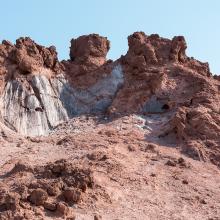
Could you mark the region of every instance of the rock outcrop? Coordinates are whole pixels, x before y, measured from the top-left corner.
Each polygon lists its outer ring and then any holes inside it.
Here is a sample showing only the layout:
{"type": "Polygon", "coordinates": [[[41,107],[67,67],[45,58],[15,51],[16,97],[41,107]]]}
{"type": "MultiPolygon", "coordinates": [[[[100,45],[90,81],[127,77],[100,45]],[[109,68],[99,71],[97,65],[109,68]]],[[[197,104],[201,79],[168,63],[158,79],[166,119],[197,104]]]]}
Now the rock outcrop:
{"type": "Polygon", "coordinates": [[[70,53],[70,57],[71,61],[75,61],[76,63],[83,64],[93,64],[97,66],[103,65],[106,61],[106,56],[110,48],[110,42],[104,37],[102,37],[96,34],[90,34],[92,35],[88,35],[82,36],[76,39],[72,39],[71,42],[70,53]]]}
{"type": "Polygon", "coordinates": [[[1,68],[0,69],[1,75],[6,74],[9,79],[15,77],[16,75],[23,74],[23,75],[33,73],[39,71],[44,68],[50,68],[54,73],[59,73],[63,71],[63,67],[58,60],[57,56],[56,47],[52,46],[48,48],[41,46],[37,44],[32,40],[27,37],[25,38],[20,38],[16,40],[16,44],[14,45],[8,41],[4,40],[0,46],[1,68]]]}
{"type": "Polygon", "coordinates": [[[217,76],[212,76],[207,63],[203,63],[187,56],[186,51],[187,45],[183,36],[176,36],[171,40],[163,38],[156,34],[148,36],[142,32],[136,32],[127,38],[129,47],[127,54],[114,62],[106,58],[111,43],[104,37],[94,34],[83,36],[71,40],[70,59],[59,63],[56,50],[54,46],[47,48],[39,45],[29,38],[21,38],[17,40],[15,45],[7,41],[3,41],[0,48],[1,104],[1,122],[11,129],[24,135],[31,136],[46,135],[62,122],[81,114],[106,114],[111,117],[129,114],[169,114],[170,119],[159,136],[163,138],[172,134],[184,151],[196,158],[208,159],[219,165],[220,148],[220,137],[220,84],[217,76]]]}
{"type": "MultiPolygon", "coordinates": [[[[103,70],[101,77],[89,86],[85,88],[81,88],[76,85],[71,85],[72,76],[68,78],[71,74],[67,74],[63,65],[58,61],[55,47],[46,48],[37,44],[29,38],[21,38],[16,41],[16,46],[4,40],[1,46],[1,74],[2,78],[1,113],[1,117],[5,124],[13,130],[22,134],[32,136],[41,135],[45,135],[60,123],[76,115],[84,113],[94,113],[103,111],[110,105],[115,93],[123,82],[123,74],[120,64],[114,65],[110,68],[110,72],[106,76],[103,70]]],[[[99,37],[98,35],[83,36],[76,40],[72,40],[71,53],[71,58],[75,57],[73,63],[70,60],[70,65],[91,65],[94,70],[105,62],[107,52],[109,48],[109,43],[106,38],[99,37]]]]}

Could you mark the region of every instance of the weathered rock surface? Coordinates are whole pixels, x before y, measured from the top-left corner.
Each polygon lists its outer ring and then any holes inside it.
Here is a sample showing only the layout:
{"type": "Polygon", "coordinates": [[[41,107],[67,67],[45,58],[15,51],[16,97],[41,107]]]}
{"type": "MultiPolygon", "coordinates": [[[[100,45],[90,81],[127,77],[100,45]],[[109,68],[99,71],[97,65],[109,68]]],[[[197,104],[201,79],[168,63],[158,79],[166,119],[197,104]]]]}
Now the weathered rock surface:
{"type": "Polygon", "coordinates": [[[80,37],[76,39],[71,39],[70,56],[71,60],[77,63],[86,64],[88,65],[91,64],[98,66],[99,66],[103,65],[106,61],[106,55],[110,48],[110,42],[104,37],[102,37],[96,34],[92,34],[90,35],[85,35],[80,37]]]}
{"type": "MultiPolygon", "coordinates": [[[[102,72],[101,78],[87,88],[79,88],[71,83],[63,70],[63,65],[58,62],[56,52],[54,47],[46,48],[38,45],[29,38],[22,38],[17,40],[16,45],[3,42],[2,46],[2,53],[9,53],[2,57],[3,60],[1,69],[6,69],[4,74],[7,79],[3,82],[5,83],[1,98],[1,113],[4,123],[13,130],[20,133],[28,136],[47,135],[51,129],[70,118],[83,113],[95,113],[104,111],[111,103],[117,91],[123,83],[123,73],[120,64],[114,65],[109,73],[102,72]],[[13,64],[16,71],[10,69],[13,64]]],[[[109,43],[106,38],[99,37],[98,35],[92,35],[83,37],[72,41],[71,54],[75,56],[74,63],[80,64],[85,61],[84,65],[93,61],[91,60],[101,59],[101,64],[105,63],[105,57],[109,48],[109,43]]],[[[95,66],[96,67],[101,65],[96,63],[95,66]]]]}
{"type": "MultiPolygon", "coordinates": [[[[21,182],[19,181],[14,184],[14,192],[8,192],[4,185],[1,185],[0,196],[0,219],[4,219],[4,216],[7,216],[7,213],[13,216],[18,216],[25,217],[26,214],[21,210],[25,209],[29,211],[29,219],[36,219],[40,211],[42,216],[44,216],[44,211],[42,211],[42,207],[51,212],[54,212],[55,217],[66,217],[75,219],[74,213],[70,205],[75,204],[80,202],[82,198],[82,194],[84,194],[86,189],[93,187],[94,181],[92,171],[76,164],[68,163],[64,160],[59,160],[54,163],[50,163],[45,166],[38,166],[29,172],[24,169],[16,170],[17,164],[8,175],[12,178],[17,177],[19,180],[22,175],[26,176],[21,182]],[[54,188],[59,186],[59,193],[51,195],[49,187],[54,188]],[[31,180],[26,179],[27,175],[27,171],[31,176],[31,180]],[[67,203],[59,201],[62,197],[67,203]],[[30,206],[36,207],[31,210],[30,206]],[[60,180],[55,179],[59,176],[60,180]]],[[[25,167],[24,163],[22,167],[25,167]]]]}
{"type": "Polygon", "coordinates": [[[192,58],[187,57],[186,52],[187,45],[183,36],[176,36],[171,40],[163,38],[156,34],[148,36],[142,32],[136,32],[128,37],[129,48],[127,54],[114,62],[106,60],[106,56],[111,43],[104,37],[94,34],[82,36],[71,40],[70,55],[70,60],[61,62],[58,61],[55,47],[46,48],[37,44],[29,38],[21,38],[17,40],[15,45],[7,41],[3,41],[0,47],[1,96],[1,120],[9,129],[27,136],[33,136],[46,135],[61,123],[80,114],[92,114],[107,113],[113,116],[133,113],[146,114],[153,113],[160,114],[170,112],[171,116],[165,134],[176,133],[176,138],[185,146],[189,146],[192,141],[201,146],[200,154],[210,154],[211,160],[215,161],[216,155],[220,155],[219,144],[220,99],[219,90],[220,86],[216,76],[212,77],[207,63],[202,63],[192,58]]]}
{"type": "Polygon", "coordinates": [[[62,122],[63,122],[74,116],[84,113],[94,113],[101,112],[109,106],[115,94],[123,82],[123,73],[120,64],[113,69],[111,74],[103,78],[92,86],[86,89],[81,89],[75,88],[68,83],[63,74],[58,75],[52,78],[49,78],[42,73],[24,77],[23,78],[23,83],[20,78],[16,80],[11,80],[7,82],[1,100],[2,104],[2,108],[1,110],[3,119],[6,125],[15,131],[28,136],[45,135],[52,129],[62,122]]]}

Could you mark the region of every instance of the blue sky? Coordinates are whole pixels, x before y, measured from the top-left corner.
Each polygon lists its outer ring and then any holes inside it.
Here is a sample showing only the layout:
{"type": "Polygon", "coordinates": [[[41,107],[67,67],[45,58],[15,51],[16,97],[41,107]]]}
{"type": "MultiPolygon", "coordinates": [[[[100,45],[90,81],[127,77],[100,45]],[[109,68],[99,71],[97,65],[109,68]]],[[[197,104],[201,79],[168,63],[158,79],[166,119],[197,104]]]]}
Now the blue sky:
{"type": "Polygon", "coordinates": [[[220,73],[220,64],[219,60],[220,46],[220,0],[184,0],[180,1],[174,0],[78,0],[6,0],[1,0],[0,27],[0,40],[7,39],[13,42],[20,36],[28,36],[34,39],[38,43],[46,46],[55,45],[59,54],[59,59],[68,59],[69,53],[70,39],[84,34],[95,33],[108,37],[111,42],[111,49],[108,55],[109,58],[114,59],[118,58],[127,51],[127,36],[136,31],[143,31],[147,34],[157,33],[161,36],[171,38],[176,35],[184,35],[188,45],[187,54],[200,60],[209,62],[212,73],[220,73]]]}

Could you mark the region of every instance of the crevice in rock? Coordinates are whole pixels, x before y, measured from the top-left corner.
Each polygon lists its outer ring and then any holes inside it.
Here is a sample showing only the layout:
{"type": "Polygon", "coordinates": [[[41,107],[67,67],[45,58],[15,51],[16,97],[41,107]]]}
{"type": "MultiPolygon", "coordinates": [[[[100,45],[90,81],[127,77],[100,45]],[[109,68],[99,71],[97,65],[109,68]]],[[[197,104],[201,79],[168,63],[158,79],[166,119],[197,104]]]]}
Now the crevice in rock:
{"type": "Polygon", "coordinates": [[[35,111],[42,112],[45,110],[39,107],[37,107],[36,109],[35,107],[35,111]]]}
{"type": "Polygon", "coordinates": [[[9,122],[6,118],[8,116],[4,116],[3,119],[4,119],[4,123],[7,127],[16,132],[18,132],[18,131],[14,125],[9,122]]]}
{"type": "MultiPolygon", "coordinates": [[[[43,103],[41,97],[39,89],[30,82],[29,82],[35,94],[35,95],[39,102],[41,106],[41,109],[44,110],[45,108],[43,103]]],[[[45,110],[45,114],[47,121],[47,123],[48,125],[50,131],[53,127],[50,122],[48,118],[47,112],[45,110]]]]}
{"type": "Polygon", "coordinates": [[[169,110],[170,108],[170,106],[168,104],[164,104],[162,107],[163,110],[169,110]]]}

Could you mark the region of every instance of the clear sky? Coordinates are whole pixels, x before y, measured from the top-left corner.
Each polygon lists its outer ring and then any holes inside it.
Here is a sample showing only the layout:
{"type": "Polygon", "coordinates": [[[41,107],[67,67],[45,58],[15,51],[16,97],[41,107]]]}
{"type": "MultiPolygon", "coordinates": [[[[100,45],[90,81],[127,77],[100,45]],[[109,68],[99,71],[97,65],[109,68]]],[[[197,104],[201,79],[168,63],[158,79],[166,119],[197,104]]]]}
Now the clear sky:
{"type": "Polygon", "coordinates": [[[36,42],[45,46],[54,45],[56,46],[60,59],[68,59],[69,53],[70,39],[84,34],[95,33],[108,37],[111,42],[111,49],[108,55],[109,58],[114,59],[118,58],[127,51],[127,36],[136,31],[143,31],[147,34],[157,33],[161,36],[171,38],[176,35],[184,35],[188,44],[187,54],[200,60],[209,62],[212,73],[220,73],[220,64],[219,60],[220,46],[220,0],[122,0],[0,0],[1,13],[0,14],[0,40],[7,39],[13,42],[19,37],[26,36],[33,38],[36,42]]]}

